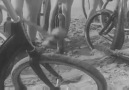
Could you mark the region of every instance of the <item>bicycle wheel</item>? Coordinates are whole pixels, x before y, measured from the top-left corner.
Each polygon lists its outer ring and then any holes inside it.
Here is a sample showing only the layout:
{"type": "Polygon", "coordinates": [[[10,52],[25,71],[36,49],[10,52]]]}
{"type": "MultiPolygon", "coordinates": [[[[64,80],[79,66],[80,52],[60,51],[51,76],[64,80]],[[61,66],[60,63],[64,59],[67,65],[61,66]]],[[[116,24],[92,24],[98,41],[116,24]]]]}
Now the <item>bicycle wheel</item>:
{"type": "Polygon", "coordinates": [[[113,40],[113,42],[111,48],[113,50],[117,49],[121,49],[124,43],[125,34],[124,33],[124,13],[125,15],[124,6],[125,6],[124,3],[125,5],[124,1],[126,0],[121,0],[119,1],[118,10],[117,22],[116,27],[116,31],[114,35],[115,36],[113,40]]]}
{"type": "Polygon", "coordinates": [[[105,9],[97,11],[93,16],[92,16],[87,20],[84,31],[85,32],[85,36],[87,43],[90,48],[91,49],[95,49],[95,47],[101,45],[99,44],[103,44],[109,47],[111,47],[113,40],[115,31],[113,27],[115,26],[114,24],[114,20],[111,19],[111,15],[114,13],[112,11],[105,9]],[[96,22],[96,17],[97,19],[101,16],[102,17],[102,21],[98,20],[96,22]]]}
{"type": "MultiPolygon", "coordinates": [[[[84,88],[89,88],[87,89],[93,88],[97,90],[107,90],[107,84],[105,79],[101,73],[95,68],[91,65],[90,65],[83,61],[79,61],[78,59],[75,59],[61,55],[51,54],[44,54],[39,61],[39,64],[43,65],[41,66],[43,70],[47,77],[53,85],[57,88],[58,85],[58,88],[59,89],[49,89],[52,90],[61,90],[60,87],[61,89],[64,85],[69,87],[71,85],[76,87],[76,85],[79,89],[84,88]],[[54,74],[53,73],[48,71],[43,67],[42,66],[46,64],[49,64],[53,69],[57,74],[58,72],[58,77],[54,76],[54,74]],[[61,78],[58,78],[59,77],[61,78]]],[[[19,61],[14,67],[12,71],[12,80],[14,85],[16,89],[17,90],[19,90],[19,88],[25,88],[21,82],[24,82],[23,77],[21,81],[21,76],[22,78],[23,74],[24,69],[30,66],[29,63],[29,58],[27,57],[22,60],[19,61]],[[19,85],[20,83],[20,87],[19,85]]]]}

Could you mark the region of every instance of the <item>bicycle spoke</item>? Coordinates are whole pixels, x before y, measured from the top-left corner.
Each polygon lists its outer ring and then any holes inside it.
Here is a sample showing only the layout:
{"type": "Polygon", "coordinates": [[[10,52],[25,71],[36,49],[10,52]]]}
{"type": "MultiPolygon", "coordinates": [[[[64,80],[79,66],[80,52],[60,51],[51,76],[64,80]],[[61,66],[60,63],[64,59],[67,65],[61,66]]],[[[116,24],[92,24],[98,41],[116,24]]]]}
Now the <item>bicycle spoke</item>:
{"type": "Polygon", "coordinates": [[[42,64],[48,71],[58,79],[62,80],[62,78],[52,67],[48,64],[42,64]]]}
{"type": "Polygon", "coordinates": [[[102,37],[111,42],[112,42],[111,38],[110,40],[109,37],[103,36],[102,37]]]}
{"type": "Polygon", "coordinates": [[[114,35],[108,34],[108,38],[109,37],[113,40],[114,37],[112,36],[114,35]]]}

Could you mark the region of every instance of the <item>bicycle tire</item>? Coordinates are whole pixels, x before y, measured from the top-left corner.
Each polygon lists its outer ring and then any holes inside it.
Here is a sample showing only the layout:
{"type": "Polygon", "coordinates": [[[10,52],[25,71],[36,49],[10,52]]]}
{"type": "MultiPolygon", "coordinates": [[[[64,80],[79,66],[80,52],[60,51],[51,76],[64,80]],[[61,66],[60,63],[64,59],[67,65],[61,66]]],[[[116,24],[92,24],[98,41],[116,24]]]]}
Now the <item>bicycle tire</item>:
{"type": "MultiPolygon", "coordinates": [[[[39,61],[39,64],[43,63],[47,63],[51,64],[49,63],[61,64],[75,67],[75,68],[79,69],[89,75],[96,83],[98,87],[98,90],[107,90],[107,85],[106,81],[104,77],[97,69],[83,61],[79,61],[78,59],[74,59],[66,56],[55,54],[44,54],[39,61]]],[[[16,64],[15,64],[13,69],[12,70],[11,74],[12,78],[12,81],[16,89],[16,90],[20,90],[17,88],[19,88],[19,84],[18,86],[19,80],[19,75],[23,69],[24,70],[27,67],[29,67],[29,58],[27,57],[21,60],[16,64]]],[[[22,84],[23,88],[25,87],[22,84]]]]}
{"type": "Polygon", "coordinates": [[[113,50],[117,49],[121,49],[124,43],[125,36],[124,31],[124,17],[123,17],[125,13],[124,10],[124,3],[125,5],[124,0],[120,0],[119,3],[118,11],[117,22],[116,27],[116,31],[114,36],[115,36],[113,40],[113,42],[111,48],[113,50]]]}
{"type": "Polygon", "coordinates": [[[85,34],[86,41],[88,45],[91,50],[94,49],[95,49],[95,47],[92,43],[90,36],[90,27],[92,23],[95,18],[101,15],[102,18],[102,15],[107,15],[109,18],[113,12],[109,10],[105,9],[103,9],[98,11],[96,13],[90,17],[89,18],[86,23],[85,26],[84,32],[85,34]]]}

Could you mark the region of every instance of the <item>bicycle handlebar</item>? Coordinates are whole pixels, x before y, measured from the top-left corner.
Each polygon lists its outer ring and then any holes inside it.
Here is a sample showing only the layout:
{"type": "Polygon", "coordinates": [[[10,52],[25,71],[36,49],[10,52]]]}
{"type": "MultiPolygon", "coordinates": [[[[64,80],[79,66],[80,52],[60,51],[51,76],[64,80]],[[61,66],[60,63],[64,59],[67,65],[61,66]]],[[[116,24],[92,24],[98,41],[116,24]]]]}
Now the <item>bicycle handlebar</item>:
{"type": "Polygon", "coordinates": [[[15,22],[19,22],[20,20],[20,18],[15,11],[10,1],[11,0],[2,0],[7,9],[7,10],[11,17],[14,21],[15,22]]]}

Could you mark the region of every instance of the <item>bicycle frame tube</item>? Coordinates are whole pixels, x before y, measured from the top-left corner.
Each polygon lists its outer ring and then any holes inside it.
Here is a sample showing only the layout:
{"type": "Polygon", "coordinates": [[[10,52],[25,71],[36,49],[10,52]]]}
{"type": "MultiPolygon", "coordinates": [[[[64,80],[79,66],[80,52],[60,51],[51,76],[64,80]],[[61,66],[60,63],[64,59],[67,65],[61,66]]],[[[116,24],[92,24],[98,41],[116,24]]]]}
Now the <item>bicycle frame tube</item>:
{"type": "Polygon", "coordinates": [[[22,51],[29,50],[33,50],[34,48],[29,42],[25,35],[24,28],[23,24],[21,22],[15,23],[12,22],[11,25],[11,30],[12,34],[11,35],[3,44],[0,48],[0,78],[2,73],[3,76],[3,73],[7,73],[6,72],[5,70],[9,68],[11,62],[12,64],[14,61],[14,59],[18,52],[21,52],[22,49],[22,51]]]}
{"type": "Polygon", "coordinates": [[[25,29],[23,25],[24,24],[20,22],[20,17],[18,16],[13,8],[13,6],[11,4],[10,0],[2,0],[7,9],[8,12],[14,21],[14,22],[11,23],[11,30],[12,34],[11,35],[0,48],[0,77],[1,75],[1,74],[3,67],[7,66],[7,65],[12,57],[13,56],[15,56],[16,52],[22,48],[24,50],[33,50],[34,48],[30,42],[30,40],[28,40],[27,36],[25,31],[24,31],[25,29]]]}

